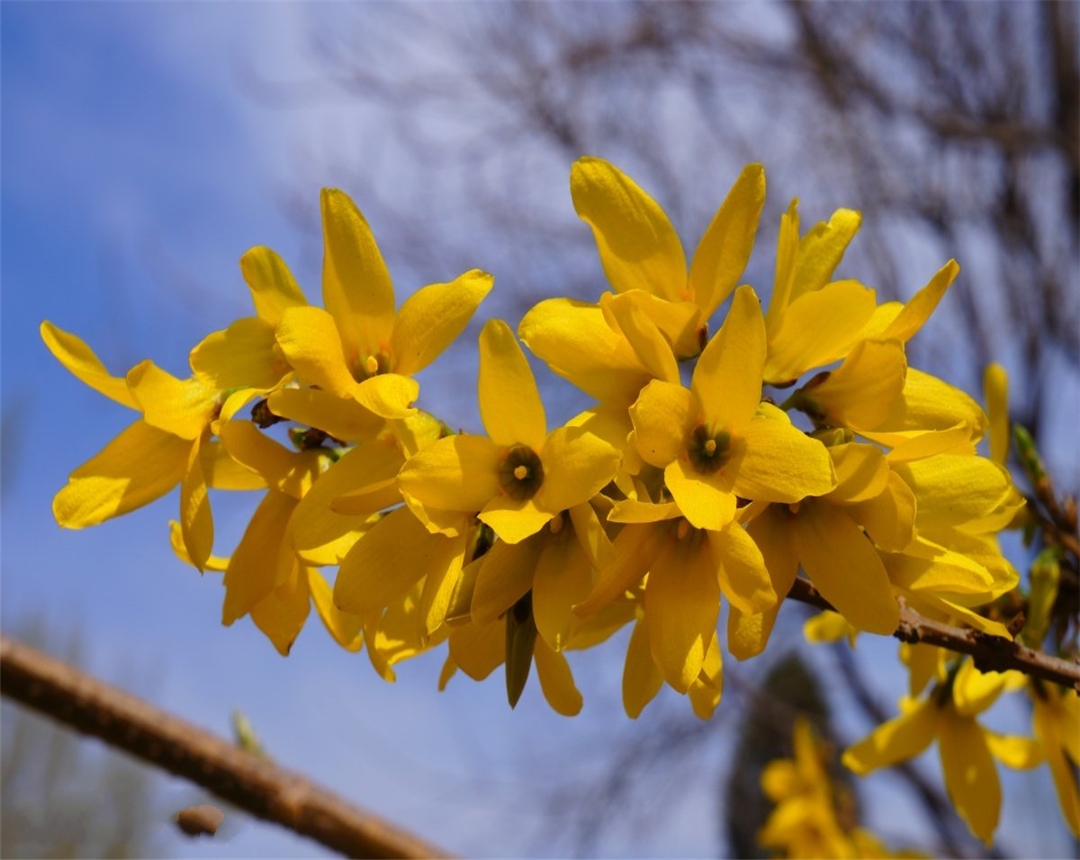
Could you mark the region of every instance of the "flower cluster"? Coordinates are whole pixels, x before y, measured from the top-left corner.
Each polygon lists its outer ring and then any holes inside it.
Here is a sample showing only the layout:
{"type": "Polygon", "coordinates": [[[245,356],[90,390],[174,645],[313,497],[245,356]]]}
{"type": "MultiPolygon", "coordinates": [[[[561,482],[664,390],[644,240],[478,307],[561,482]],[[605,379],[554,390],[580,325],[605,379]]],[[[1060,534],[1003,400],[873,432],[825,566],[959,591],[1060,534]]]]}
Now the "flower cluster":
{"type": "Polygon", "coordinates": [[[1007,636],[1004,626],[974,611],[1015,586],[1018,577],[998,549],[996,536],[1023,504],[1001,464],[975,453],[988,419],[971,397],[908,364],[904,345],[921,328],[959,271],[950,260],[909,303],[878,302],[873,288],[832,276],[861,220],[849,209],[801,234],[795,201],[781,219],[772,297],[765,310],[752,286],[738,286],[749,260],[765,198],[765,173],[758,164],[744,168],[689,262],[664,210],[628,177],[606,161],[583,157],[570,173],[574,206],[592,230],[611,288],[594,304],[558,298],[542,301],[522,318],[516,335],[549,368],[598,401],[561,427],[549,428],[536,382],[512,328],[496,319],[480,335],[479,404],[486,435],[458,434],[415,406],[420,387],[413,377],[461,333],[492,286],[492,276],[477,270],[420,289],[398,308],[389,273],[364,217],[344,192],[323,191],[323,307],[311,306],[284,262],[270,248],[253,248],[240,259],[255,313],[204,339],[190,352],[191,377],[179,380],[147,360],[114,377],[81,340],[45,322],[41,334],[52,353],[80,380],[139,414],[131,425],[73,474],[53,503],[59,524],[78,529],[126,513],[180,486],[180,515],[172,534],[174,550],[200,570],[224,570],[224,624],[249,615],[284,655],[303,626],[312,604],[341,646],[366,650],[379,673],[391,679],[395,662],[448,643],[443,683],[458,669],[479,680],[504,663],[511,704],[517,701],[534,661],[545,697],[559,713],[575,714],[582,705],[565,652],[594,645],[632,623],[624,680],[625,710],[635,717],[665,683],[690,697],[695,712],[706,718],[720,701],[722,639],[717,629],[722,598],[728,602],[727,649],[741,660],[761,652],[800,566],[850,626],[887,635],[898,627],[900,598],[927,616],[1007,636]],[[262,493],[243,538],[228,558],[215,556],[209,489],[262,493]],[[282,420],[293,424],[290,447],[260,431],[282,420]],[[730,299],[725,319],[710,337],[708,320],[730,299]],[[794,389],[779,406],[769,390],[794,389]],[[332,586],[321,570],[338,567],[332,586]]]}
{"type": "Polygon", "coordinates": [[[378,673],[392,680],[396,662],[447,645],[442,685],[458,670],[478,680],[504,664],[510,704],[517,702],[534,663],[544,695],[558,713],[575,714],[583,704],[566,657],[631,624],[623,686],[626,711],[635,717],[665,684],[688,696],[697,715],[709,717],[721,698],[723,649],[743,660],[764,650],[779,609],[800,568],[853,629],[887,635],[897,629],[901,600],[926,616],[1007,637],[1006,627],[976,611],[1017,585],[995,538],[1024,504],[1001,463],[975,452],[989,421],[976,401],[932,375],[908,366],[905,345],[922,327],[959,271],[951,260],[906,304],[878,301],[874,289],[833,275],[861,220],[847,209],[801,233],[796,201],[782,217],[769,307],[743,279],[765,199],[765,174],[758,164],[743,169],[689,261],[662,208],[627,176],[606,161],[583,157],[571,169],[575,210],[591,228],[610,287],[595,304],[554,297],[535,305],[514,329],[491,319],[480,333],[479,406],[486,435],[457,433],[415,405],[420,389],[414,378],[462,332],[493,285],[492,275],[476,270],[418,290],[398,308],[386,265],[365,218],[344,192],[325,189],[321,201],[325,246],[321,307],[310,304],[284,262],[270,248],[253,248],[240,259],[255,313],[203,339],[190,353],[191,377],[179,380],[147,360],[114,377],[80,339],[44,322],[41,334],[52,353],[80,380],[138,413],[133,423],[72,476],[53,502],[59,524],[78,529],[124,514],[180,487],[180,512],[171,532],[175,552],[200,570],[224,571],[224,624],[248,615],[285,655],[314,606],[342,647],[366,650],[378,673]],[[561,426],[552,428],[521,344],[597,403],[561,426]],[[228,558],[215,555],[210,489],[261,493],[245,534],[228,558]],[[279,422],[292,424],[288,446],[261,431],[279,422]],[[722,599],[728,604],[726,637],[717,632],[722,599]],[[724,321],[710,334],[710,319],[726,304],[724,321]]]}

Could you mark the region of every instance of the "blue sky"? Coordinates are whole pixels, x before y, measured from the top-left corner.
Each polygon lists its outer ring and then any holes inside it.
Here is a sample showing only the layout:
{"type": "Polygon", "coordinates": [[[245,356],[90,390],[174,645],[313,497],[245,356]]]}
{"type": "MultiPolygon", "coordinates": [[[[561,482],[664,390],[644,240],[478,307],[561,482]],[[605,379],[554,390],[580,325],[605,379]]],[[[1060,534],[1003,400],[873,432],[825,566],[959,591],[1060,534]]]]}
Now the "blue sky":
{"type": "MultiPolygon", "coordinates": [[[[94,454],[131,420],[124,410],[75,381],[49,356],[37,333],[43,318],[84,338],[115,373],[147,357],[184,376],[187,352],[201,337],[249,311],[237,259],[251,245],[269,244],[287,259],[311,296],[317,296],[318,262],[310,259],[310,242],[282,211],[281,197],[299,157],[359,118],[329,104],[285,111],[260,106],[239,84],[241,70],[250,66],[281,80],[302,71],[301,50],[310,18],[333,16],[335,7],[296,4],[2,3],[2,131],[0,206],[0,406],[3,416],[2,621],[10,630],[26,615],[44,611],[55,626],[82,630],[94,673],[123,685],[136,676],[143,694],[177,714],[224,735],[232,708],[246,711],[275,758],[456,852],[473,855],[511,855],[536,850],[531,840],[542,823],[539,790],[598,766],[589,754],[618,736],[650,731],[674,696],[629,725],[619,707],[620,644],[574,663],[586,700],[585,716],[569,721],[550,713],[533,681],[515,712],[508,710],[499,678],[479,686],[459,677],[440,695],[435,688],[441,656],[402,666],[394,686],[377,679],[364,657],[345,654],[311,621],[288,659],[282,659],[247,619],[226,630],[219,623],[222,587],[175,560],[168,546],[166,521],[176,516],[176,494],[130,516],[81,533],[60,530],[51,517],[50,501],[71,470],[94,454]]],[[[612,837],[604,846],[612,854],[708,855],[715,851],[711,787],[716,773],[709,767],[700,792],[688,792],[648,840],[612,837]]],[[[320,856],[320,849],[274,828],[248,823],[228,843],[198,844],[178,840],[163,819],[159,831],[172,853],[187,856],[320,856]]],[[[425,381],[427,405],[461,425],[476,426],[474,343],[462,344],[459,365],[425,381]]],[[[251,506],[226,503],[214,507],[222,546],[238,538],[251,506]]],[[[318,186],[308,189],[309,217],[317,214],[318,186]]],[[[556,200],[574,220],[565,183],[556,200]]],[[[345,176],[321,176],[325,185],[345,184],[345,176]]],[[[399,280],[399,300],[415,286],[399,280]]]]}

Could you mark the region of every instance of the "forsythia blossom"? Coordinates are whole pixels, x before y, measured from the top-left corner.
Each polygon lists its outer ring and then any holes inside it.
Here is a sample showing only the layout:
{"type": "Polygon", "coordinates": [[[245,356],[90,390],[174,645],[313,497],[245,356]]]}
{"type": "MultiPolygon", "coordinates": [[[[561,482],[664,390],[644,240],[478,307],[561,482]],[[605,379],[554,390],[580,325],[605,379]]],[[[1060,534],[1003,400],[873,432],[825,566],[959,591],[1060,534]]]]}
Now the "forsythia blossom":
{"type": "MultiPolygon", "coordinates": [[[[879,303],[874,289],[833,275],[860,226],[860,214],[843,209],[801,235],[796,201],[782,215],[772,291],[741,285],[766,197],[763,167],[746,166],[700,239],[690,263],[664,209],[618,168],[598,158],[582,158],[571,171],[573,206],[592,231],[611,292],[598,286],[593,302],[551,297],[527,312],[517,329],[493,319],[480,332],[479,407],[486,435],[456,433],[421,408],[423,395],[414,377],[463,332],[494,280],[479,269],[421,288],[398,306],[388,269],[363,214],[342,191],[323,190],[322,308],[311,304],[283,261],[270,248],[253,248],[240,259],[255,313],[206,338],[190,352],[191,377],[179,380],[147,360],[115,377],[80,339],[45,321],[40,330],[48,349],[73,375],[138,416],[102,451],[74,471],[52,506],[60,525],[79,529],[134,510],[180,487],[180,508],[171,536],[175,553],[197,569],[224,572],[223,623],[250,618],[285,655],[314,607],[335,640],[350,651],[365,649],[379,675],[392,680],[396,663],[446,644],[442,686],[459,670],[480,680],[503,664],[511,705],[520,697],[535,662],[542,692],[559,713],[574,714],[583,706],[567,656],[632,625],[622,682],[626,712],[635,718],[665,684],[689,697],[696,714],[708,718],[721,699],[723,651],[743,660],[762,652],[800,568],[838,612],[817,637],[894,632],[904,603],[928,617],[1007,637],[1010,631],[984,608],[1014,588],[1019,578],[998,548],[997,537],[1024,505],[1003,465],[1001,418],[991,421],[971,397],[909,364],[905,347],[946,294],[960,268],[951,260],[907,303],[879,303]],[[595,405],[553,429],[519,340],[551,370],[592,397],[595,405]],[[210,490],[253,491],[259,498],[243,537],[233,551],[216,555],[210,490]],[[262,432],[283,421],[290,425],[287,445],[262,432]],[[989,426],[993,459],[976,451],[989,426]],[[726,634],[717,628],[726,604],[726,634]]],[[[1077,828],[1075,693],[1034,687],[1036,745],[997,739],[974,719],[1002,691],[966,663],[943,675],[934,663],[935,688],[844,757],[859,773],[914,755],[937,738],[950,792],[975,833],[988,840],[996,824],[997,778],[992,756],[1013,765],[1048,761],[1073,832],[1077,828]]],[[[796,764],[768,777],[775,799],[820,805],[822,799],[791,775],[812,765],[812,740],[800,729],[796,764]]],[[[766,830],[772,845],[795,838],[779,812],[766,830]]],[[[848,836],[835,834],[802,850],[828,854],[848,836]]],[[[996,413],[1005,383],[993,375],[996,413]]]]}

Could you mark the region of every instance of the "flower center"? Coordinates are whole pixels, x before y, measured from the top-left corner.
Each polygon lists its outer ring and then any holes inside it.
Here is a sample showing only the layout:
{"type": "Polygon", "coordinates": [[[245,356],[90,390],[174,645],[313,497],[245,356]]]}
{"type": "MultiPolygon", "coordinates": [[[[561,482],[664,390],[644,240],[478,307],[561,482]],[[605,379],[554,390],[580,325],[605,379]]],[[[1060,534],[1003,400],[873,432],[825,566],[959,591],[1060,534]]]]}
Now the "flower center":
{"type": "Polygon", "coordinates": [[[359,381],[363,381],[374,376],[386,373],[390,371],[390,356],[385,352],[381,350],[374,354],[370,354],[363,358],[357,361],[354,375],[359,381]]]}
{"type": "Polygon", "coordinates": [[[499,464],[499,477],[502,488],[514,500],[524,500],[532,498],[538,491],[543,483],[544,471],[539,457],[530,447],[518,445],[510,449],[499,464]]]}
{"type": "Polygon", "coordinates": [[[704,425],[698,425],[692,432],[688,447],[688,452],[690,461],[699,473],[711,474],[717,471],[729,461],[731,452],[731,436],[725,429],[713,433],[704,425]]]}

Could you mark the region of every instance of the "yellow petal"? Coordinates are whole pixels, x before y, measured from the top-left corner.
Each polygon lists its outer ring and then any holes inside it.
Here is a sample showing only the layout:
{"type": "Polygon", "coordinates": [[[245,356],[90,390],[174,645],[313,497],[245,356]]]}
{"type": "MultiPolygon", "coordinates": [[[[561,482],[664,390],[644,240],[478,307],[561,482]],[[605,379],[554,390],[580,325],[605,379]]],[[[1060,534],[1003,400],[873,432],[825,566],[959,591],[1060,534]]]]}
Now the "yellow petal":
{"type": "Polygon", "coordinates": [[[601,307],[607,317],[609,314],[614,323],[627,339],[644,367],[652,377],[677,384],[680,379],[679,370],[671,344],[665,338],[655,321],[647,313],[643,302],[652,295],[640,290],[633,290],[616,296],[606,292],[601,299],[601,307]]]}
{"type": "Polygon", "coordinates": [[[734,478],[734,490],[739,496],[753,500],[793,503],[806,497],[824,495],[836,487],[836,481],[832,461],[824,445],[786,422],[767,418],[755,418],[744,430],[745,452],[734,478]]]}
{"type": "Polygon", "coordinates": [[[421,288],[403,303],[394,326],[391,343],[395,372],[406,375],[412,375],[430,364],[465,328],[479,304],[491,290],[494,278],[489,274],[474,268],[449,283],[434,284],[421,288]]]}
{"type": "Polygon", "coordinates": [[[575,537],[581,550],[589,560],[594,570],[600,570],[614,559],[614,549],[611,541],[604,529],[604,524],[591,504],[579,504],[569,508],[568,513],[572,523],[575,537]]]}
{"type": "Polygon", "coordinates": [[[798,572],[799,562],[794,540],[794,518],[784,506],[772,505],[762,514],[749,523],[746,531],[761,551],[765,565],[770,575],[775,593],[779,600],[787,596],[793,585],[798,572]]]}
{"type": "Polygon", "coordinates": [[[346,194],[336,189],[322,189],[321,204],[324,235],[323,304],[335,323],[348,353],[376,354],[384,342],[389,342],[394,320],[395,298],[390,276],[369,226],[360,211],[346,194]]]}
{"type": "Polygon", "coordinates": [[[679,300],[687,284],[685,256],[679,239],[662,208],[632,180],[612,165],[600,159],[585,157],[574,163],[571,173],[571,191],[576,213],[592,227],[605,273],[616,292],[641,289],[671,300],[679,300]]]}
{"type": "Polygon", "coordinates": [[[505,661],[505,623],[500,619],[487,624],[479,624],[471,623],[454,629],[449,638],[449,652],[456,665],[473,680],[482,681],[505,661]]]}
{"type": "Polygon", "coordinates": [[[613,479],[620,458],[619,453],[606,442],[591,433],[572,427],[561,427],[549,434],[539,455],[544,468],[544,480],[535,498],[538,507],[553,513],[566,510],[589,500],[613,479]]]}
{"type": "Polygon", "coordinates": [[[307,572],[294,560],[292,574],[251,610],[252,619],[256,625],[271,641],[282,656],[287,656],[310,611],[310,594],[307,572]]]}
{"type": "Polygon", "coordinates": [[[199,439],[191,447],[184,477],[181,484],[180,517],[183,541],[194,566],[202,572],[212,553],[214,534],[213,522],[205,478],[202,467],[199,439]]]}
{"type": "Polygon", "coordinates": [[[1033,739],[1021,736],[1009,735],[1002,735],[989,730],[984,730],[985,739],[993,757],[1011,769],[1030,769],[1038,766],[1046,760],[1039,743],[1033,739]]]}
{"type": "Polygon", "coordinates": [[[732,605],[729,609],[727,632],[729,652],[738,660],[745,660],[760,654],[766,647],[779,610],[779,604],[772,609],[756,615],[745,615],[732,605]]]}
{"type": "Polygon", "coordinates": [[[903,712],[897,717],[881,725],[868,736],[846,750],[842,757],[842,763],[860,777],[882,767],[886,767],[918,756],[931,744],[942,722],[942,713],[929,698],[919,702],[912,708],[903,712]]]}
{"type": "Polygon", "coordinates": [[[533,592],[533,613],[539,635],[554,651],[562,651],[580,620],[572,611],[572,607],[586,599],[592,588],[591,563],[567,528],[563,528],[564,533],[546,540],[536,566],[532,584],[533,592]]]}
{"type": "Polygon", "coordinates": [[[386,426],[386,419],[365,408],[352,399],[343,399],[327,391],[311,388],[286,388],[274,392],[269,396],[267,405],[273,414],[307,426],[320,429],[337,439],[348,442],[355,442],[373,437],[386,426]]]}
{"type": "MultiPolygon", "coordinates": [[[[174,520],[169,520],[170,544],[174,553],[183,563],[195,566],[185,545],[180,523],[174,520]]],[[[229,559],[224,557],[211,555],[205,562],[202,571],[222,572],[227,568],[229,559]]]]}
{"type": "Polygon", "coordinates": [[[289,518],[296,504],[294,499],[282,493],[269,491],[255,511],[225,571],[224,583],[226,591],[221,622],[227,626],[247,613],[270,594],[279,583],[288,577],[296,563],[290,548],[281,551],[282,540],[289,518]]]}
{"type": "Polygon", "coordinates": [[[354,399],[363,407],[377,415],[387,418],[400,419],[413,415],[416,411],[412,406],[419,394],[419,384],[411,378],[395,373],[385,373],[368,378],[353,387],[351,393],[354,399]]]}
{"type": "Polygon", "coordinates": [[[839,209],[833,213],[828,222],[820,222],[808,231],[799,242],[796,269],[790,298],[791,302],[805,293],[819,290],[831,281],[834,272],[861,223],[861,213],[846,209],[839,209]]]}
{"type": "Polygon", "coordinates": [[[885,491],[874,497],[848,506],[848,513],[854,521],[864,527],[874,542],[884,551],[898,552],[904,549],[913,539],[916,502],[914,494],[900,476],[890,470],[885,491]]]}
{"type": "Polygon", "coordinates": [[[446,510],[472,512],[481,511],[489,501],[499,495],[501,491],[498,475],[500,449],[487,438],[473,435],[460,435],[439,440],[410,458],[400,470],[399,485],[403,494],[413,497],[423,505],[446,510]]]}
{"type": "MultiPolygon", "coordinates": [[[[623,300],[622,295],[634,306],[638,314],[649,321],[678,361],[695,356],[701,351],[701,326],[699,308],[691,301],[673,301],[638,289],[619,294],[605,293],[600,298],[602,312],[607,323],[613,330],[620,331],[629,339],[639,360],[644,360],[642,346],[623,326],[612,312],[623,300]]],[[[672,367],[663,357],[663,364],[648,363],[653,369],[652,376],[670,381],[678,381],[678,374],[672,379],[668,378],[672,367]]],[[[595,350],[598,346],[594,344],[589,348],[595,350]]],[[[650,340],[656,336],[649,334],[650,340]]]]}
{"type": "Polygon", "coordinates": [[[40,328],[40,334],[47,347],[57,360],[78,379],[103,395],[131,409],[139,408],[129,389],[125,378],[111,375],[88,345],[78,337],[60,329],[48,321],[42,321],[40,328]]]}
{"type": "Polygon", "coordinates": [[[319,450],[297,451],[286,448],[259,431],[252,423],[245,421],[231,421],[219,427],[221,439],[233,457],[265,478],[269,486],[298,500],[306,494],[319,474],[322,455],[319,450]]]}
{"type": "Polygon", "coordinates": [[[701,239],[694,254],[688,280],[689,289],[694,301],[701,309],[701,319],[706,321],[735,288],[750,258],[761,213],[765,199],[766,182],[764,168],[759,164],[749,164],[744,167],[701,239]]]}
{"type": "Polygon", "coordinates": [[[652,657],[650,649],[648,631],[643,621],[639,620],[635,623],[627,650],[622,681],[622,694],[625,713],[632,719],[637,719],[644,708],[656,695],[662,686],[664,678],[652,657]]]}
{"type": "Polygon", "coordinates": [[[493,529],[498,537],[509,543],[516,543],[536,533],[552,519],[555,512],[538,506],[535,499],[516,500],[506,496],[496,496],[487,503],[477,516],[480,520],[493,529]]]}
{"type": "Polygon", "coordinates": [[[973,717],[992,706],[1004,689],[1007,678],[1003,673],[983,673],[977,670],[971,660],[965,660],[958,671],[952,687],[952,697],[957,713],[964,717],[973,717]]]}
{"type": "Polygon", "coordinates": [[[635,499],[626,499],[615,504],[607,517],[609,523],[652,523],[681,517],[682,513],[677,504],[673,502],[658,504],[639,501],[635,499]]]}
{"type": "Polygon", "coordinates": [[[307,566],[308,583],[314,605],[327,630],[339,645],[351,652],[359,651],[363,647],[362,621],[360,617],[343,612],[334,605],[332,588],[323,576],[313,568],[307,566]]]}
{"type": "Polygon", "coordinates": [[[545,361],[553,372],[564,378],[597,400],[629,404],[652,378],[622,332],[611,329],[599,307],[568,299],[556,298],[540,302],[527,313],[519,325],[518,335],[533,353],[545,361]]]}
{"type": "Polygon", "coordinates": [[[439,535],[442,539],[453,542],[453,555],[446,564],[440,564],[428,568],[421,592],[417,610],[420,617],[423,638],[430,636],[443,625],[446,620],[455,593],[461,581],[466,550],[468,544],[467,535],[464,531],[460,534],[452,537],[439,535]]]}
{"type": "Polygon", "coordinates": [[[472,620],[479,624],[486,624],[499,618],[532,588],[535,570],[546,542],[546,535],[537,535],[517,543],[496,542],[482,559],[476,577],[470,612],[472,620]]]}
{"type": "Polygon", "coordinates": [[[685,538],[669,543],[660,553],[652,565],[644,596],[645,617],[653,657],[668,684],[685,694],[703,667],[707,648],[716,631],[720,596],[716,568],[703,533],[692,533],[685,538]]]}
{"type": "Polygon", "coordinates": [[[722,658],[717,637],[714,635],[707,649],[705,661],[698,676],[691,685],[688,692],[695,715],[703,721],[711,718],[720,701],[723,687],[722,658]]]}
{"type": "Polygon", "coordinates": [[[852,642],[857,631],[843,616],[838,613],[830,611],[824,611],[808,619],[803,626],[804,637],[810,642],[819,643],[826,642],[833,643],[848,637],[852,642]]]}
{"type": "Polygon", "coordinates": [[[201,463],[207,486],[214,489],[236,491],[266,489],[266,480],[256,472],[234,459],[222,443],[214,441],[203,441],[200,446],[201,463]]]}
{"type": "Polygon", "coordinates": [[[180,380],[147,360],[130,370],[127,376],[128,386],[144,417],[147,424],[189,440],[196,440],[209,425],[215,414],[217,392],[195,379],[180,380]]]}
{"type": "Polygon", "coordinates": [[[832,372],[818,385],[804,389],[805,396],[813,402],[830,424],[858,429],[871,429],[882,423],[889,414],[892,405],[902,393],[907,371],[907,363],[903,346],[899,340],[863,341],[855,345],[839,368],[832,372]]]}
{"type": "Polygon", "coordinates": [[[1001,800],[1000,783],[995,765],[982,730],[973,720],[953,717],[942,720],[939,748],[946,787],[957,811],[975,835],[989,846],[999,819],[1001,800]]]}
{"type": "Polygon", "coordinates": [[[646,386],[630,410],[635,433],[634,441],[638,452],[647,463],[662,468],[678,458],[685,450],[687,436],[697,422],[703,418],[700,406],[691,392],[681,386],[661,381],[653,381],[646,386]]]}
{"type": "Polygon", "coordinates": [[[527,360],[506,323],[500,320],[490,320],[483,328],[480,338],[479,403],[482,421],[491,439],[502,446],[526,445],[536,451],[540,450],[547,434],[544,408],[527,360]]]}
{"type": "Polygon", "coordinates": [[[371,620],[391,603],[405,595],[415,583],[430,573],[446,569],[458,555],[458,543],[454,539],[430,533],[408,509],[403,507],[391,512],[362,536],[342,560],[334,588],[334,603],[339,609],[359,616],[366,621],[371,620]]]}
{"type": "Polygon", "coordinates": [[[774,285],[768,309],[765,318],[770,340],[781,325],[791,300],[799,248],[799,230],[798,199],[793,199],[787,211],[782,215],[778,235],[774,285]]]}
{"type": "Polygon", "coordinates": [[[785,311],[781,325],[775,331],[770,328],[768,343],[768,355],[764,370],[765,382],[781,385],[796,379],[809,369],[829,364],[845,356],[859,339],[863,328],[874,311],[875,292],[855,281],[835,281],[816,291],[807,293],[792,301],[785,311]]]}
{"type": "Polygon", "coordinates": [[[276,326],[284,310],[289,307],[308,304],[306,299],[288,267],[278,254],[269,248],[260,246],[252,248],[241,257],[240,265],[243,276],[250,290],[257,315],[272,326],[276,326]]]}
{"type": "Polygon", "coordinates": [[[734,434],[740,433],[754,415],[761,398],[761,373],[766,353],[766,334],[760,304],[752,288],[745,286],[736,290],[729,313],[723,325],[704,348],[693,373],[691,388],[701,406],[707,425],[714,430],[725,429],[734,434]]]}
{"type": "Polygon", "coordinates": [[[403,460],[394,445],[381,440],[373,440],[349,450],[341,459],[320,475],[298,504],[289,524],[289,539],[295,550],[302,551],[311,550],[337,540],[347,533],[361,526],[369,514],[389,506],[400,499],[393,482],[403,460]],[[348,492],[356,493],[362,489],[371,489],[368,494],[351,498],[351,506],[355,513],[347,514],[335,509],[334,502],[348,492]]]}
{"type": "Polygon", "coordinates": [[[825,503],[805,502],[800,509],[794,534],[800,561],[818,590],[846,619],[859,629],[884,635],[892,635],[899,623],[899,610],[886,569],[871,542],[841,509],[825,503]]]}
{"type": "Polygon", "coordinates": [[[192,445],[190,441],[151,427],[140,420],[130,425],[109,443],[101,452],[71,473],[68,483],[53,499],[53,514],[62,527],[78,529],[98,524],[113,517],[122,515],[150,503],[168,492],[180,483],[186,471],[192,445]]]}
{"type": "Polygon", "coordinates": [[[564,716],[573,716],[579,713],[583,704],[583,699],[574,682],[566,657],[549,648],[542,639],[537,638],[534,649],[534,657],[542,691],[550,706],[558,713],[564,716]]]}
{"type": "Polygon", "coordinates": [[[934,276],[928,284],[911,298],[885,330],[883,336],[889,338],[897,338],[905,343],[919,331],[928,319],[959,272],[960,266],[953,260],[949,260],[934,276]]]}
{"type": "Polygon", "coordinates": [[[758,546],[740,524],[733,523],[720,532],[708,532],[708,537],[719,572],[719,584],[723,594],[731,604],[747,614],[756,614],[772,608],[777,602],[777,597],[761,551],[758,546]]]}
{"type": "Polygon", "coordinates": [[[1004,466],[1007,460],[1010,444],[1010,437],[1007,392],[1008,394],[1008,379],[1005,369],[999,364],[993,363],[988,365],[984,373],[984,395],[989,415],[989,434],[990,456],[992,461],[1004,466]]]}
{"type": "Polygon", "coordinates": [[[732,468],[725,468],[711,475],[701,475],[679,459],[670,463],[664,471],[665,484],[687,520],[697,528],[719,531],[733,521],[736,509],[736,498],[732,488],[732,468]]]}
{"type": "Polygon", "coordinates": [[[828,494],[828,500],[833,503],[853,504],[873,498],[887,491],[890,472],[887,461],[881,451],[874,446],[856,443],[849,443],[829,447],[828,452],[832,460],[837,480],[837,488],[828,494]]]}
{"type": "Polygon", "coordinates": [[[913,490],[918,501],[917,522],[939,525],[963,524],[995,512],[1011,498],[1012,486],[1008,471],[986,458],[954,455],[940,455],[928,459],[895,464],[893,468],[913,490]]]}
{"type": "Polygon", "coordinates": [[[267,389],[274,388],[291,369],[277,345],[274,326],[257,316],[236,320],[227,329],[209,334],[190,352],[190,364],[196,378],[209,388],[221,390],[244,387],[267,389]]]}
{"type": "MultiPolygon", "coordinates": [[[[316,386],[338,397],[349,399],[356,384],[333,318],[324,309],[305,306],[292,306],[283,311],[276,332],[277,341],[290,365],[304,383],[316,386]]],[[[359,354],[353,354],[352,362],[359,360],[359,354]]]]}
{"type": "Polygon", "coordinates": [[[672,528],[665,524],[647,524],[643,525],[628,525],[623,528],[613,542],[615,554],[611,563],[600,571],[600,575],[589,597],[573,609],[583,617],[589,617],[622,596],[626,591],[638,585],[644,577],[672,528]]]}
{"type": "Polygon", "coordinates": [[[967,394],[935,377],[909,367],[901,397],[894,400],[884,421],[878,427],[861,429],[860,433],[875,442],[892,447],[908,440],[910,436],[935,431],[951,430],[961,424],[970,430],[969,438],[980,439],[988,420],[979,405],[967,394]]]}

